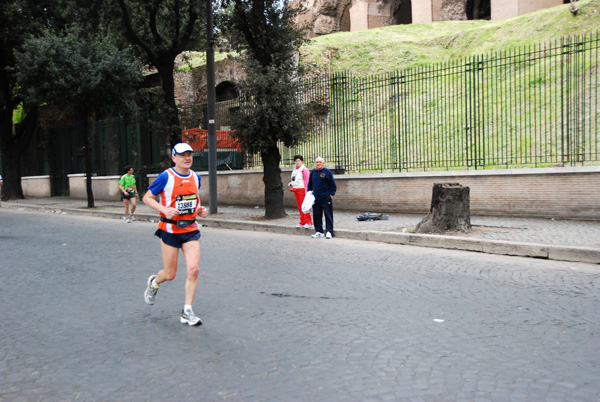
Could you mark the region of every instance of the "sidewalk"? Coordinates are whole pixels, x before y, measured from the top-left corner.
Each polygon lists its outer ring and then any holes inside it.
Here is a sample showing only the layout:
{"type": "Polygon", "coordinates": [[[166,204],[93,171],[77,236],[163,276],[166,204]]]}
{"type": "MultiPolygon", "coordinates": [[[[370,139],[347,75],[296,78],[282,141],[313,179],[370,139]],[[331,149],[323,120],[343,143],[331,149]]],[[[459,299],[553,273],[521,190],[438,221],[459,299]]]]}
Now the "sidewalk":
{"type": "MultiPolygon", "coordinates": [[[[334,210],[335,232],[337,238],[383,242],[398,244],[472,251],[496,254],[511,255],[600,264],[600,221],[583,221],[471,216],[472,230],[469,234],[426,235],[412,234],[407,231],[419,222],[424,216],[389,213],[389,220],[361,222],[356,219],[356,214],[364,212],[380,212],[375,210],[365,211],[346,211],[334,210]]],[[[300,217],[296,209],[286,209],[289,217],[268,221],[264,219],[264,208],[258,206],[254,208],[219,206],[218,213],[209,216],[205,219],[198,219],[203,226],[228,229],[262,231],[286,234],[310,236],[312,230],[294,228],[300,217]]],[[[58,211],[68,214],[88,215],[120,219],[123,215],[123,204],[119,201],[95,201],[95,209],[87,209],[87,200],[75,200],[68,197],[52,197],[48,198],[32,198],[1,203],[2,208],[47,211],[58,211]]],[[[158,214],[140,201],[135,214],[138,220],[157,220],[158,214]]]]}

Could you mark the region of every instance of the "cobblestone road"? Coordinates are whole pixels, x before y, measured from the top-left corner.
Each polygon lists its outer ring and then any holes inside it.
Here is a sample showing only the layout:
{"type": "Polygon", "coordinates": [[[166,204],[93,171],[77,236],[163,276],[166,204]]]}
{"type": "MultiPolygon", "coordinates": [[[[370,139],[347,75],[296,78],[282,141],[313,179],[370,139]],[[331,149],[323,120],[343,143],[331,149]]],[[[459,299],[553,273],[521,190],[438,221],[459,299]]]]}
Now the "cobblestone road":
{"type": "Polygon", "coordinates": [[[600,399],[600,272],[597,266],[336,239],[330,240],[203,228],[201,274],[195,309],[206,325],[191,328],[177,322],[183,299],[184,274],[162,287],[155,306],[145,305],[142,297],[146,279],[160,267],[159,241],[152,236],[156,224],[87,217],[0,210],[0,302],[3,318],[0,327],[0,399],[10,401],[133,400],[265,400],[269,401],[292,400],[554,400],[591,401],[600,399]]]}

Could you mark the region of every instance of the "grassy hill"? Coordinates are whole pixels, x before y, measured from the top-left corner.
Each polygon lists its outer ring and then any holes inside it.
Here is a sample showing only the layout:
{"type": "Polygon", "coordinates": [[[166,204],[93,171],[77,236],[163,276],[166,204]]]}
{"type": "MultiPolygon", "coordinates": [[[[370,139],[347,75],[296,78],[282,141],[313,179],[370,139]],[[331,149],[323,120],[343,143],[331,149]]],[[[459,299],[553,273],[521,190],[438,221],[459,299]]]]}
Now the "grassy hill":
{"type": "MultiPolygon", "coordinates": [[[[317,111],[325,111],[310,136],[311,140],[295,149],[283,149],[284,164],[293,165],[293,155],[298,153],[313,157],[321,153],[328,160],[337,160],[350,171],[447,170],[455,169],[597,165],[600,153],[598,101],[597,48],[572,56],[566,56],[556,44],[567,36],[600,35],[600,0],[580,0],[576,4],[580,11],[573,16],[567,4],[503,21],[454,21],[394,26],[377,29],[338,33],[312,39],[301,48],[300,62],[310,75],[325,77],[327,73],[350,72],[350,78],[343,77],[333,85],[325,78],[306,94],[317,111]],[[489,57],[484,69],[466,70],[464,58],[511,50],[510,57],[489,57]],[[526,55],[537,45],[552,44],[532,60],[526,55]],[[386,80],[389,74],[401,70],[401,79],[386,80]]],[[[204,53],[190,59],[189,66],[204,68],[204,53]]],[[[215,55],[217,61],[234,55],[221,53],[215,55]]]]}
{"type": "MultiPolygon", "coordinates": [[[[350,72],[358,76],[378,74],[420,65],[425,65],[448,61],[464,57],[558,40],[562,37],[597,32],[600,28],[600,0],[579,0],[576,4],[580,11],[574,16],[569,10],[569,4],[546,9],[519,17],[498,21],[452,21],[391,26],[376,29],[336,33],[312,39],[301,48],[300,62],[308,72],[350,72]]],[[[201,67],[206,64],[205,52],[187,52],[178,62],[178,69],[185,70],[201,67]]],[[[237,54],[222,52],[215,52],[215,59],[217,62],[237,54]]]]}
{"type": "Polygon", "coordinates": [[[331,34],[313,39],[301,49],[301,61],[308,71],[335,72],[350,71],[355,75],[362,76],[387,72],[418,65],[432,64],[469,56],[553,41],[569,35],[579,35],[598,32],[600,25],[600,0],[581,0],[575,3],[580,10],[575,16],[569,10],[569,5],[563,5],[518,17],[500,21],[453,21],[392,26],[376,29],[331,34]]]}

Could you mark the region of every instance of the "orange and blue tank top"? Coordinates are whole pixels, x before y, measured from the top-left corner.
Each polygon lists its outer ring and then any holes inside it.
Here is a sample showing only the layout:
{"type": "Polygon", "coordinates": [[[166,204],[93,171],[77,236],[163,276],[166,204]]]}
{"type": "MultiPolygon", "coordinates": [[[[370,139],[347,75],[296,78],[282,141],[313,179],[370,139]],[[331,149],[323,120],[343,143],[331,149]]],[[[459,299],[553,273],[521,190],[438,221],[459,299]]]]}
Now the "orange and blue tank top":
{"type": "MultiPolygon", "coordinates": [[[[173,168],[169,168],[158,175],[156,179],[148,189],[154,195],[160,197],[160,202],[163,206],[175,208],[180,211],[180,215],[174,217],[173,220],[184,219],[196,219],[200,202],[198,192],[201,185],[200,177],[192,170],[185,177],[178,173],[173,168]]],[[[188,233],[198,230],[198,224],[194,223],[186,228],[179,228],[174,224],[160,221],[158,228],[169,233],[188,233]]],[[[161,212],[161,217],[167,218],[161,212]]]]}

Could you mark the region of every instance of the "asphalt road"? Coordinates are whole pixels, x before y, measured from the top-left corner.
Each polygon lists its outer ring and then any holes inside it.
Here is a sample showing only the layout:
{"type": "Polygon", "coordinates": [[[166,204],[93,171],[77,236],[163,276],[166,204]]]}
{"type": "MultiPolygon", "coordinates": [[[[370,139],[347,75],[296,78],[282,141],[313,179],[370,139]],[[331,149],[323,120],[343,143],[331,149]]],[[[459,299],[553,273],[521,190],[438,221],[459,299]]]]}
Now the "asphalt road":
{"type": "Polygon", "coordinates": [[[180,324],[177,318],[183,302],[184,264],[176,280],[161,287],[156,305],[148,306],[143,300],[146,279],[160,268],[159,240],[152,235],[157,224],[47,213],[0,209],[0,401],[140,400],[183,401],[189,400],[352,401],[379,400],[521,400],[592,401],[600,399],[600,272],[599,266],[337,239],[330,240],[265,233],[202,228],[200,282],[194,308],[205,324],[199,328],[180,324]]]}

